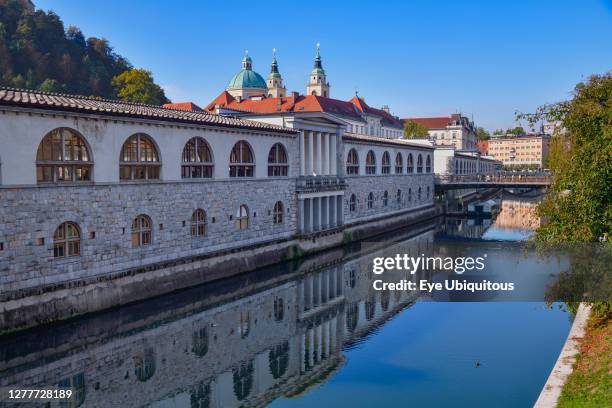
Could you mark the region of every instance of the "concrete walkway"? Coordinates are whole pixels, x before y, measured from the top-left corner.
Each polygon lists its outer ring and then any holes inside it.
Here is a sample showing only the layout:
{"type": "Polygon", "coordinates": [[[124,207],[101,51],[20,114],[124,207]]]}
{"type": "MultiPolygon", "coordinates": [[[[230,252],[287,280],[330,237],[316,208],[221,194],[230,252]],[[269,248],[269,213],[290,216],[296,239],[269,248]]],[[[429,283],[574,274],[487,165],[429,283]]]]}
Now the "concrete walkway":
{"type": "Polygon", "coordinates": [[[590,314],[590,306],[583,303],[581,303],[576,314],[574,321],[567,339],[561,351],[556,363],[533,408],[549,408],[556,407],[564,384],[573,370],[573,365],[579,350],[579,340],[583,338],[585,334],[587,321],[590,314]]]}

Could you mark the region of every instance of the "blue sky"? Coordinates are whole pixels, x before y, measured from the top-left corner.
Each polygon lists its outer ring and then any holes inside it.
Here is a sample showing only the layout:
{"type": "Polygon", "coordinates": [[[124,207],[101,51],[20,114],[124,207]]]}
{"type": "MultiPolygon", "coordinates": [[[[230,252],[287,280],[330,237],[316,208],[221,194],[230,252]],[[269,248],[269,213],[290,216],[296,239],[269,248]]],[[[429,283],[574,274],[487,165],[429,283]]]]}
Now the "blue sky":
{"type": "Polygon", "coordinates": [[[202,1],[182,2],[131,0],[80,1],[64,0],[33,0],[38,7],[58,13],[66,25],[78,25],[86,35],[107,38],[116,51],[129,59],[134,66],[149,69],[173,101],[189,100],[204,106],[218,95],[239,69],[244,50],[248,49],[254,61],[254,69],[265,77],[269,71],[272,47],[277,49],[280,70],[288,89],[303,93],[312,64],[316,43],[320,41],[324,67],[332,86],[331,97],[348,100],[358,90],[368,104],[377,107],[388,104],[399,117],[445,115],[458,111],[474,117],[477,124],[488,129],[514,126],[514,111],[531,111],[540,104],[569,98],[574,84],[592,73],[601,73],[612,69],[612,0],[598,1],[345,1],[202,1]]]}

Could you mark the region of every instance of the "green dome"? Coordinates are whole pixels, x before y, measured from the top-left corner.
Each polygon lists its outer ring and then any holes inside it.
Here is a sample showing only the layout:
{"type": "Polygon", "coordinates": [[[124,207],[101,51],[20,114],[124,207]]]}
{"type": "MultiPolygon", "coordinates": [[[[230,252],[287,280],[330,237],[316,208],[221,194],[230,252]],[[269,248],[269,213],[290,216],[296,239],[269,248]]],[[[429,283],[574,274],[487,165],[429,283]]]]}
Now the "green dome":
{"type": "Polygon", "coordinates": [[[267,86],[265,81],[262,76],[255,72],[249,69],[243,69],[235,75],[229,83],[227,89],[255,88],[258,88],[266,90],[267,86]]]}

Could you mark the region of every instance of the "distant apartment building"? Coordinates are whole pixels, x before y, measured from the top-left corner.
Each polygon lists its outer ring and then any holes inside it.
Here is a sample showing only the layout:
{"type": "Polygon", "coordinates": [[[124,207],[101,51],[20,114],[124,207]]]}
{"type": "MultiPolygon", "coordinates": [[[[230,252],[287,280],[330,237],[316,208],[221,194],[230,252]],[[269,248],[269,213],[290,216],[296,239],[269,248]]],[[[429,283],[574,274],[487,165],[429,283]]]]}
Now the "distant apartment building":
{"type": "Polygon", "coordinates": [[[407,118],[402,120],[404,123],[408,121],[413,121],[427,127],[429,135],[429,139],[433,142],[435,146],[453,146],[458,150],[468,150],[475,151],[477,148],[477,143],[476,128],[473,122],[468,118],[458,113],[453,114],[448,117],[435,117],[407,118]]]}
{"type": "Polygon", "coordinates": [[[488,147],[489,155],[502,162],[504,166],[533,166],[542,167],[549,151],[550,142],[551,136],[546,134],[529,134],[525,135],[513,136],[509,135],[494,137],[489,140],[488,147]]]}

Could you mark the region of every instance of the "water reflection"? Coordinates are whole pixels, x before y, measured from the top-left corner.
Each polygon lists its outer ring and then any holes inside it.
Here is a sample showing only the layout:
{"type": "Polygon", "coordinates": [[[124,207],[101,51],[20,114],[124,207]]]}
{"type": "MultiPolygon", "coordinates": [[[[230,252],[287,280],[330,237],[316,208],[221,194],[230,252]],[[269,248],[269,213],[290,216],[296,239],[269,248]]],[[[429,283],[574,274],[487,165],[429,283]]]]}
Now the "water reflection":
{"type": "Polygon", "coordinates": [[[101,314],[11,336],[0,339],[0,386],[40,387],[54,384],[75,389],[76,395],[67,406],[108,407],[216,407],[263,406],[281,397],[292,398],[310,395],[313,388],[327,381],[347,364],[347,352],[363,344],[393,317],[410,308],[418,299],[427,300],[427,295],[409,291],[375,291],[372,286],[373,279],[395,282],[433,276],[416,276],[404,271],[392,271],[375,277],[372,271],[372,257],[402,253],[411,255],[469,253],[470,249],[452,242],[435,243],[434,236],[477,239],[487,232],[490,223],[449,219],[437,220],[366,243],[358,243],[296,262],[284,264],[101,314]]]}

